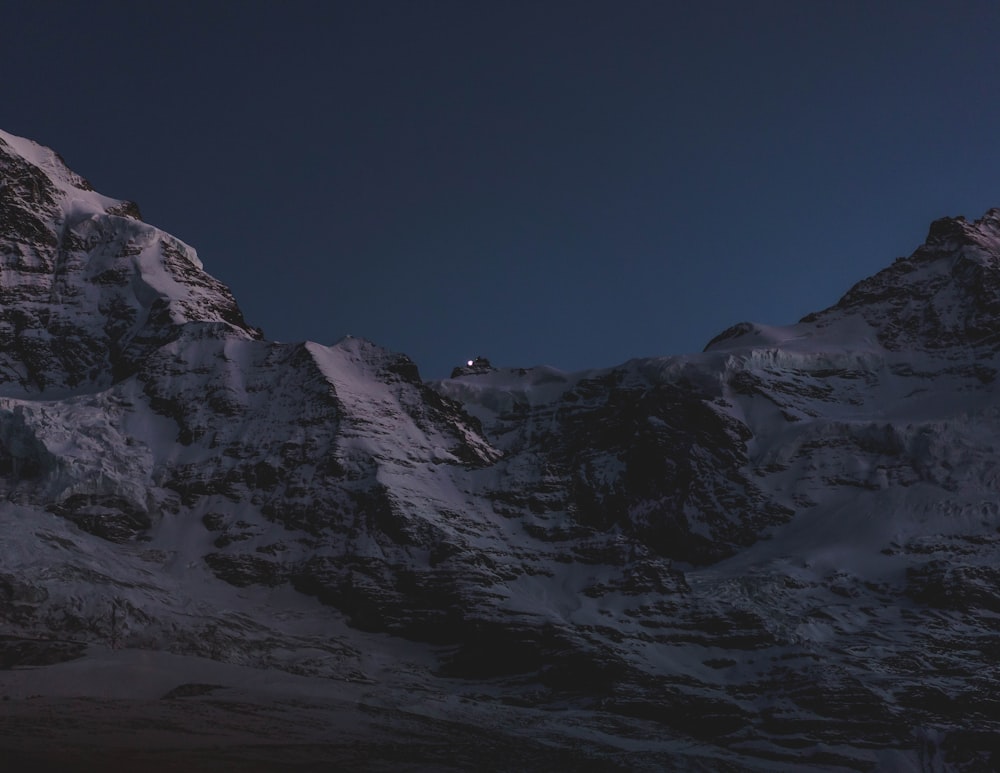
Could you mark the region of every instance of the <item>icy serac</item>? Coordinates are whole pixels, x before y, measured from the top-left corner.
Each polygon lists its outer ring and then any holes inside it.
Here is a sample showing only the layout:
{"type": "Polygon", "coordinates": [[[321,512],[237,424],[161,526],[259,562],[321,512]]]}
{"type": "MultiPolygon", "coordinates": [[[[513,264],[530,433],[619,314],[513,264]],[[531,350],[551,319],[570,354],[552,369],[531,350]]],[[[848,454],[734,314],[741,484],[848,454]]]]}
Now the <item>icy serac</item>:
{"type": "Polygon", "coordinates": [[[62,659],[105,645],[197,655],[235,663],[373,684],[368,701],[494,732],[515,746],[524,736],[613,765],[785,770],[898,768],[932,758],[955,769],[986,770],[997,761],[1000,712],[995,636],[1000,620],[1000,419],[996,379],[1000,363],[1000,209],[974,222],[947,217],[934,223],[924,246],[851,289],[836,305],[783,328],[743,322],[717,336],[700,354],[630,361],[618,367],[570,374],[550,369],[471,368],[441,382],[424,383],[409,358],[349,336],[334,345],[273,343],[246,322],[229,290],[205,272],[193,249],[141,220],[136,205],[98,195],[51,150],[0,131],[0,616],[4,662],[21,665],[62,659]]]}

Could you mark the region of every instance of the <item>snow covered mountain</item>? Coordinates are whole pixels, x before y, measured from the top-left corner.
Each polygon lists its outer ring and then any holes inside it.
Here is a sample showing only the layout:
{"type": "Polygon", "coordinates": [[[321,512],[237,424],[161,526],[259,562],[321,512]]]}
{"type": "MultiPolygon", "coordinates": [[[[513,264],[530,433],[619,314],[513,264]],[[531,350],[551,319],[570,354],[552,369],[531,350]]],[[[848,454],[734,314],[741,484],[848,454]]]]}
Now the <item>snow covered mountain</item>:
{"type": "Polygon", "coordinates": [[[421,769],[467,769],[491,754],[497,768],[840,770],[992,770],[1000,761],[997,630],[1000,625],[1000,420],[996,380],[1000,364],[1000,209],[974,222],[949,217],[934,223],[924,246],[851,289],[837,304],[788,327],[736,324],[697,354],[632,361],[615,368],[568,374],[552,369],[461,368],[452,379],[427,384],[409,359],[353,337],[332,345],[271,343],[246,322],[230,292],[206,272],[193,249],[141,220],[136,205],[101,196],[48,149],[0,131],[0,638],[1,748],[34,764],[156,752],[187,766],[213,751],[218,768],[260,757],[261,744],[295,748],[304,764],[333,760],[373,769],[404,761],[421,769]],[[115,734],[123,716],[145,716],[145,737],[115,734]],[[205,734],[198,722],[209,714],[215,726],[255,728],[205,734]],[[129,676],[109,691],[107,673],[129,676]],[[38,725],[55,713],[62,729],[38,725]]]}

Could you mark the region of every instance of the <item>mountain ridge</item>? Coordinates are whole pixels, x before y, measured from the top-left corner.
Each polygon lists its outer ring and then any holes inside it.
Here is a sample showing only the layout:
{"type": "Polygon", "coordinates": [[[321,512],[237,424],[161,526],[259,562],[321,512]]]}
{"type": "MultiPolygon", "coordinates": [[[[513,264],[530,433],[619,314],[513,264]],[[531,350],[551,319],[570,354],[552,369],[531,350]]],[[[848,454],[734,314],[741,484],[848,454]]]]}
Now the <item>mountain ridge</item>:
{"type": "MultiPolygon", "coordinates": [[[[351,336],[331,345],[268,342],[186,244],[138,220],[138,209],[89,190],[50,150],[0,133],[0,582],[0,653],[8,664],[74,674],[75,700],[97,695],[91,673],[142,652],[185,701],[227,689],[236,697],[212,704],[264,718],[270,698],[254,674],[265,669],[301,702],[287,716],[336,714],[344,736],[374,754],[412,722],[429,734],[413,742],[413,764],[448,769],[442,748],[475,731],[499,755],[528,742],[586,767],[788,770],[916,769],[932,757],[946,770],[987,771],[997,760],[995,632],[1000,600],[996,378],[1000,355],[991,337],[1000,324],[1000,210],[977,221],[937,220],[924,246],[853,288],[835,305],[783,327],[744,323],[721,333],[701,353],[630,361],[615,367],[568,373],[549,368],[473,368],[450,379],[424,382],[411,359],[351,336]],[[373,724],[360,730],[334,704],[348,693],[373,724]],[[220,684],[188,683],[211,666],[220,684]]],[[[0,727],[0,740],[20,754],[41,754],[19,722],[33,710],[16,672],[0,672],[0,685],[16,697],[0,727]]],[[[164,702],[170,728],[172,743],[191,743],[197,729],[164,702]]],[[[102,735],[100,719],[65,709],[64,726],[102,735]]],[[[239,760],[254,759],[248,740],[229,741],[239,760]]],[[[326,752],[343,762],[346,751],[323,735],[326,752]]],[[[321,737],[303,728],[295,743],[304,749],[321,737]]]]}

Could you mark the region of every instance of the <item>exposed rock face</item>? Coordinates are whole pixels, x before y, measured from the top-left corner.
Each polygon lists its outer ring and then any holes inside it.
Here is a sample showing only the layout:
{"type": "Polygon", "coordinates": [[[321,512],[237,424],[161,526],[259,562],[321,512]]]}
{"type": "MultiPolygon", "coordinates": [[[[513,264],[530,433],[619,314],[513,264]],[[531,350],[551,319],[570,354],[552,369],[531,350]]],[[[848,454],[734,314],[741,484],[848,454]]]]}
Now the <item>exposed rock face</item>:
{"type": "Polygon", "coordinates": [[[137,206],[98,195],[50,150],[0,132],[0,496],[0,620],[4,624],[3,665],[40,664],[79,656],[85,643],[163,650],[372,684],[384,705],[412,705],[416,695],[462,696],[462,715],[445,717],[446,700],[428,699],[426,712],[456,722],[542,727],[537,739],[604,737],[599,763],[721,769],[893,769],[927,762],[984,771],[997,761],[996,615],[1000,609],[996,371],[1000,366],[1000,210],[972,224],[960,218],[935,222],[925,246],[850,290],[839,303],[786,328],[743,323],[714,338],[702,354],[630,362],[615,368],[568,374],[550,369],[464,368],[444,382],[424,383],[411,360],[358,338],[330,345],[271,343],[245,321],[229,291],[205,272],[191,247],[140,221],[137,206]],[[572,709],[561,722],[529,713],[542,708],[572,709]]]}

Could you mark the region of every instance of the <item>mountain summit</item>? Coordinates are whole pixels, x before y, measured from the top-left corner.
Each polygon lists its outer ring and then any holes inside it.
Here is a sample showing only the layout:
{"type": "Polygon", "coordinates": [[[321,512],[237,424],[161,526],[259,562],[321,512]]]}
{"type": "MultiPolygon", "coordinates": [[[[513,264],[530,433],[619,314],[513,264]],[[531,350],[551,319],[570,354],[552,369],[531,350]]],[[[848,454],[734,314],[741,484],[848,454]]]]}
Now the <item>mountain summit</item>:
{"type": "Polygon", "coordinates": [[[182,334],[186,324],[219,325],[228,333],[257,340],[261,333],[247,326],[238,305],[227,288],[204,272],[193,248],[140,220],[137,205],[96,194],[84,179],[69,170],[57,154],[30,141],[0,131],[0,273],[0,390],[12,395],[21,392],[63,393],[80,388],[104,388],[135,371],[142,359],[182,334]]]}
{"type": "MultiPolygon", "coordinates": [[[[1000,209],[991,209],[980,219],[970,223],[963,217],[944,217],[932,223],[926,241],[907,258],[901,258],[882,271],[856,284],[831,308],[805,316],[796,327],[784,328],[772,343],[818,340],[829,341],[840,339],[847,343],[864,346],[866,337],[889,351],[921,351],[951,358],[976,357],[967,350],[995,352],[1000,336],[1000,209]]],[[[768,338],[762,327],[744,323],[721,333],[705,349],[766,343],[768,338]]]]}
{"type": "Polygon", "coordinates": [[[45,147],[0,132],[0,602],[4,751],[24,764],[131,760],[210,765],[390,765],[400,760],[428,769],[469,769],[490,755],[509,768],[822,770],[989,769],[997,764],[996,618],[1000,611],[1000,506],[996,496],[1000,214],[936,221],[924,246],[851,289],[838,303],[789,326],[742,323],[714,338],[702,353],[641,360],[587,372],[469,366],[443,381],[424,382],[410,358],[350,336],[334,344],[270,342],[245,321],[229,290],[206,273],[193,249],[141,220],[136,205],[101,196],[45,147]]]}

